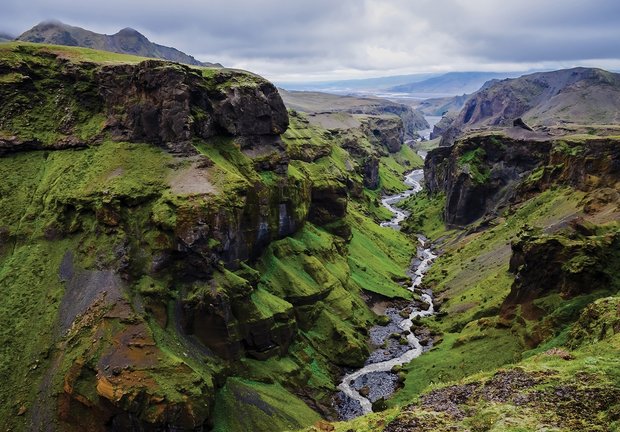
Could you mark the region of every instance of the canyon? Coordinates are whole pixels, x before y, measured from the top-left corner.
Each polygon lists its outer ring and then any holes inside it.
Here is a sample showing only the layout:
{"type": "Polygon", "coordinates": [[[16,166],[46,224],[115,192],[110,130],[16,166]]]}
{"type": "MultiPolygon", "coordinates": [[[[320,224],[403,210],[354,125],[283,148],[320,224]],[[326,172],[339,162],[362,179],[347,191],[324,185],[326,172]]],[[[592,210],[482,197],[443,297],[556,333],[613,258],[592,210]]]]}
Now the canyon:
{"type": "Polygon", "coordinates": [[[555,78],[541,74],[524,80],[547,90],[523,106],[506,96],[522,90],[523,79],[493,82],[472,95],[441,131],[444,145],[427,148],[425,160],[405,141],[429,126],[410,106],[379,99],[326,97],[319,94],[282,93],[270,82],[250,72],[165,61],[67,46],[12,42],[0,45],[0,288],[4,298],[0,308],[0,425],[7,430],[415,431],[425,430],[614,430],[620,407],[618,291],[620,287],[620,142],[615,134],[615,75],[597,70],[559,71],[565,91],[549,93],[555,78]],[[548,101],[559,96],[564,107],[585,93],[583,81],[596,97],[608,85],[607,111],[591,131],[579,111],[550,108],[548,101]],[[550,120],[567,111],[575,122],[550,120]],[[537,123],[536,112],[554,114],[537,123]]]}

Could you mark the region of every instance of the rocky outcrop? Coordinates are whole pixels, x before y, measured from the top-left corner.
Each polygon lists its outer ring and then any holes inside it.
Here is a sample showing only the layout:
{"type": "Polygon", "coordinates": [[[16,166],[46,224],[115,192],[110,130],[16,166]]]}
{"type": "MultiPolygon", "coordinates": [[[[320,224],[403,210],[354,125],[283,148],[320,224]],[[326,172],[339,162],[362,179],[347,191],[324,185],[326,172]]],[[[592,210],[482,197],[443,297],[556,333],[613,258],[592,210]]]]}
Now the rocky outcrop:
{"type": "Polygon", "coordinates": [[[417,137],[417,131],[428,128],[429,127],[428,123],[421,112],[406,105],[394,103],[385,103],[372,107],[372,109],[356,108],[349,109],[348,112],[355,114],[369,114],[375,116],[381,116],[389,114],[392,114],[400,118],[403,127],[404,137],[413,138],[417,137]]]}
{"type": "Polygon", "coordinates": [[[551,143],[531,143],[490,136],[481,136],[459,141],[452,147],[441,147],[430,152],[425,161],[425,182],[430,193],[446,193],[446,206],[444,212],[444,219],[447,224],[455,226],[464,226],[510,202],[514,197],[517,186],[525,175],[543,163],[551,147],[551,143]]]}
{"type": "Polygon", "coordinates": [[[391,154],[399,151],[404,140],[404,134],[403,123],[399,118],[389,116],[387,117],[384,116],[380,117],[369,117],[362,126],[372,143],[374,141],[377,145],[385,147],[391,154]]]}
{"type": "Polygon", "coordinates": [[[0,61],[0,73],[22,77],[0,85],[0,93],[7,102],[0,110],[3,119],[0,123],[0,130],[4,130],[0,151],[5,153],[22,149],[78,147],[98,143],[107,134],[120,141],[145,142],[165,145],[171,150],[184,153],[192,153],[191,140],[223,135],[239,137],[249,146],[278,145],[278,137],[288,127],[288,115],[276,88],[266,80],[246,72],[225,70],[210,70],[205,72],[185,66],[154,60],[145,61],[137,64],[103,65],[69,63],[54,55],[48,55],[45,65],[27,56],[18,65],[0,61]],[[80,98],[80,104],[69,104],[76,98],[80,98]],[[83,125],[90,120],[89,126],[86,131],[83,125]]]}
{"type": "Polygon", "coordinates": [[[433,139],[442,137],[450,127],[456,118],[459,113],[452,111],[443,115],[440,121],[434,125],[433,129],[430,135],[430,139],[433,139]]]}
{"type": "Polygon", "coordinates": [[[525,233],[513,244],[509,270],[516,275],[510,292],[502,304],[501,311],[502,316],[508,316],[514,312],[517,305],[521,305],[520,312],[526,319],[538,319],[546,312],[535,305],[534,300],[553,294],[558,294],[565,300],[597,290],[614,290],[614,269],[620,265],[617,252],[620,245],[620,232],[612,232],[603,236],[591,235],[572,238],[561,234],[551,235],[537,235],[533,233],[525,233]]]}
{"type": "Polygon", "coordinates": [[[587,191],[597,188],[615,190],[620,179],[620,150],[615,139],[592,139],[581,141],[539,141],[517,140],[498,135],[479,135],[458,141],[451,147],[441,147],[428,153],[425,163],[425,181],[430,193],[446,193],[445,222],[451,225],[464,226],[487,214],[493,213],[507,204],[517,202],[557,184],[568,185],[587,191]]]}
{"type": "Polygon", "coordinates": [[[288,117],[282,101],[274,86],[258,77],[250,77],[242,72],[220,71],[209,80],[190,68],[153,61],[146,61],[136,66],[124,65],[105,67],[98,72],[97,82],[108,117],[106,128],[118,139],[162,143],[189,141],[193,138],[207,138],[220,134],[245,137],[256,137],[268,135],[278,135],[284,132],[288,125],[288,117]],[[250,81],[245,85],[236,85],[236,81],[250,81]],[[129,108],[119,112],[118,107],[129,108]]]}

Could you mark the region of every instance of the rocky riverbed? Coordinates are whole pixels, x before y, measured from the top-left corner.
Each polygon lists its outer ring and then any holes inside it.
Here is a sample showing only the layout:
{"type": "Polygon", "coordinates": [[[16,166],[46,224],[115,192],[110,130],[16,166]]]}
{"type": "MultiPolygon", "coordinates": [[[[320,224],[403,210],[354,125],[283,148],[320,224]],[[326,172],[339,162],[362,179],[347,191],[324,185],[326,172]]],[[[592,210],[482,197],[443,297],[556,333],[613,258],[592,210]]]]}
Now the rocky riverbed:
{"type": "MultiPolygon", "coordinates": [[[[375,403],[390,396],[397,388],[401,378],[398,373],[400,366],[409,362],[431,347],[431,338],[424,329],[414,329],[413,322],[416,318],[434,314],[432,292],[419,289],[423,276],[436,257],[425,237],[419,236],[419,245],[409,273],[412,282],[408,289],[419,294],[421,301],[414,301],[401,308],[387,307],[384,313],[389,319],[388,324],[374,326],[370,331],[370,343],[376,348],[368,358],[363,368],[350,371],[345,375],[338,387],[340,391],[335,398],[335,405],[342,420],[347,420],[371,412],[375,403]]],[[[423,174],[423,170],[415,170],[406,176],[405,183],[410,186],[410,190],[394,195],[385,197],[381,203],[394,214],[392,219],[380,225],[400,230],[400,223],[407,217],[407,213],[396,205],[402,200],[420,191],[423,174]]]]}

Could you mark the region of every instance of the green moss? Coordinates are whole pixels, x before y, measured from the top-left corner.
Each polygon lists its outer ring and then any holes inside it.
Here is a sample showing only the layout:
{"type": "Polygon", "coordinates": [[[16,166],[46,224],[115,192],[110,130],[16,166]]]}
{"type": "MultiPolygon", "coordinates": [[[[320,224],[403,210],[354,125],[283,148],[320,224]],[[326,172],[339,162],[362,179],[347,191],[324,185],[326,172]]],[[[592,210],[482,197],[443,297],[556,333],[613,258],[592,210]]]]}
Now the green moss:
{"type": "Polygon", "coordinates": [[[486,151],[481,147],[476,148],[476,149],[465,152],[457,161],[458,166],[467,171],[471,179],[477,184],[484,184],[489,180],[490,172],[489,168],[484,165],[484,160],[486,156],[486,151]]]}
{"type": "Polygon", "coordinates": [[[422,168],[423,164],[423,160],[407,145],[402,145],[399,152],[381,158],[379,168],[380,187],[384,194],[389,194],[401,192],[409,188],[403,181],[404,174],[414,169],[422,168]]]}
{"type": "Polygon", "coordinates": [[[351,269],[351,279],[364,290],[380,294],[390,298],[398,297],[405,298],[410,298],[411,294],[405,287],[397,282],[406,282],[407,278],[404,273],[414,252],[415,247],[411,241],[401,233],[390,228],[379,227],[375,222],[353,209],[348,219],[351,226],[353,236],[349,246],[349,265],[351,269]]]}
{"type": "Polygon", "coordinates": [[[427,238],[436,239],[445,234],[446,234],[446,228],[442,217],[446,199],[444,194],[438,194],[431,196],[424,192],[420,192],[405,200],[401,203],[401,207],[409,211],[410,215],[403,224],[403,231],[410,233],[423,233],[427,238]]]}
{"type": "Polygon", "coordinates": [[[64,292],[64,287],[58,276],[61,261],[65,251],[71,247],[70,241],[38,242],[17,245],[0,257],[0,292],[2,299],[0,306],[2,321],[0,328],[0,378],[3,384],[0,393],[0,423],[7,430],[25,429],[25,419],[16,415],[22,404],[29,408],[33,406],[33,402],[38,396],[38,385],[48,367],[56,329],[55,323],[60,302],[64,292]],[[16,428],[17,423],[22,425],[16,428]]]}

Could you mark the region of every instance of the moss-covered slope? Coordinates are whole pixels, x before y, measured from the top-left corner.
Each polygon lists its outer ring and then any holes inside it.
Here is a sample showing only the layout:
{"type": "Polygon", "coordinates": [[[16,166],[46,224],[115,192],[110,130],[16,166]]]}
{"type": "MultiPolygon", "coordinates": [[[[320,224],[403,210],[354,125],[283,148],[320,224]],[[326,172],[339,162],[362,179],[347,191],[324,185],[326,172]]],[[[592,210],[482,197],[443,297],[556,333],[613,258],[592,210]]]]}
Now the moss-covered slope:
{"type": "MultiPolygon", "coordinates": [[[[87,430],[146,430],[211,428],[218,430],[283,430],[307,426],[322,416],[333,416],[331,398],[342,367],[361,365],[367,353],[366,331],[376,318],[362,299],[369,291],[389,297],[408,297],[405,272],[414,246],[404,235],[376,226],[379,189],[365,189],[365,158],[348,149],[343,140],[295,116],[290,120],[274,87],[260,77],[238,71],[195,68],[75,48],[8,43],[0,49],[0,176],[0,290],[2,294],[0,336],[0,422],[5,429],[87,430]]],[[[404,149],[383,161],[378,174],[391,179],[389,188],[402,187],[395,179],[405,170],[394,162],[417,161],[404,149]]]]}

